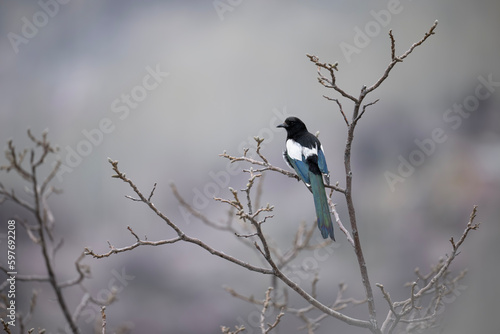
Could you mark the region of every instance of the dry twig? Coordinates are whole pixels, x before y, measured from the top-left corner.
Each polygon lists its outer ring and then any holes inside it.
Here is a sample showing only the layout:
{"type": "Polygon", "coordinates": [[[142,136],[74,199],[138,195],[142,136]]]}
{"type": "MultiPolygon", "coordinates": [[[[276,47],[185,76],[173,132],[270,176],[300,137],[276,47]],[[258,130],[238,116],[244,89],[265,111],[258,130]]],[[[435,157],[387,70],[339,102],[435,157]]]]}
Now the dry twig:
{"type": "MultiPolygon", "coordinates": [[[[72,318],[68,307],[62,292],[62,287],[57,280],[52,261],[53,252],[49,251],[53,240],[52,234],[53,220],[52,215],[46,201],[49,196],[53,193],[58,192],[54,187],[47,187],[56,174],[61,162],[56,162],[50,173],[43,180],[39,178],[38,172],[40,167],[45,161],[48,155],[52,153],[56,153],[57,149],[51,145],[47,139],[48,132],[44,131],[40,139],[36,138],[28,129],[28,136],[35,145],[34,148],[24,150],[18,155],[11,139],[8,144],[5,156],[10,164],[0,167],[0,170],[10,171],[14,171],[20,176],[31,184],[31,188],[29,192],[33,198],[33,203],[30,203],[16,196],[14,190],[9,191],[0,184],[0,193],[4,199],[8,199],[26,209],[30,212],[34,214],[37,224],[36,228],[32,229],[32,232],[36,231],[38,234],[35,238],[36,242],[40,245],[45,267],[47,271],[47,279],[55,293],[58,304],[70,328],[73,333],[78,333],[79,330],[72,318]],[[28,168],[24,167],[25,163],[24,158],[29,154],[28,168]]],[[[37,277],[33,280],[46,280],[37,277]]],[[[55,245],[54,250],[58,250],[58,245],[55,245]]],[[[6,267],[1,269],[5,271],[6,267]]]]}
{"type": "MultiPolygon", "coordinates": [[[[49,157],[57,152],[57,148],[50,143],[47,138],[48,132],[44,131],[39,139],[29,129],[27,133],[34,146],[19,153],[11,139],[8,143],[5,155],[9,164],[0,167],[0,171],[14,172],[29,183],[30,187],[25,189],[29,200],[22,199],[15,193],[14,189],[8,190],[0,183],[0,203],[6,200],[10,200],[33,214],[35,218],[35,223],[29,223],[22,219],[15,219],[25,230],[30,239],[36,244],[40,246],[43,262],[47,271],[47,275],[32,275],[26,274],[16,275],[16,281],[31,282],[44,282],[49,284],[55,294],[55,299],[63,314],[68,326],[68,330],[74,333],[80,333],[77,324],[77,320],[87,302],[95,300],[85,294],[81,301],[86,301],[77,307],[72,316],[62,290],[73,286],[80,286],[85,290],[81,282],[90,277],[90,267],[82,263],[84,256],[83,252],[74,262],[77,275],[73,278],[60,282],[54,270],[54,259],[56,254],[61,248],[63,244],[63,238],[56,241],[53,235],[54,223],[54,218],[47,203],[48,198],[53,194],[60,194],[60,190],[52,186],[51,182],[56,175],[61,164],[57,159],[48,174],[44,177],[40,176],[41,167],[48,164],[49,157]]],[[[30,320],[37,304],[38,291],[34,291],[30,303],[29,311],[24,315],[18,313],[21,332],[25,332],[25,328],[30,320]]],[[[6,273],[10,270],[0,265],[0,270],[6,273]]],[[[8,282],[3,282],[0,286],[2,289],[8,282]]],[[[35,329],[29,329],[30,334],[35,329]]],[[[39,330],[40,334],[46,330],[39,330]]]]}
{"type": "Polygon", "coordinates": [[[101,315],[102,323],[101,327],[102,329],[101,333],[104,334],[106,334],[106,316],[105,309],[106,311],[106,306],[102,306],[101,309],[101,315]]]}
{"type": "Polygon", "coordinates": [[[417,267],[415,271],[418,278],[424,285],[419,289],[416,281],[410,284],[411,290],[410,297],[404,301],[394,302],[382,284],[377,284],[389,306],[390,310],[386,318],[381,327],[382,332],[392,333],[400,323],[419,323],[423,326],[430,324],[437,317],[437,310],[440,305],[442,298],[445,294],[455,291],[457,282],[465,276],[466,271],[460,272],[456,277],[450,278],[448,268],[459,253],[459,249],[465,240],[469,232],[478,228],[479,224],[474,223],[477,211],[477,206],[474,206],[467,225],[458,242],[456,244],[453,238],[450,239],[452,250],[451,254],[447,256],[446,260],[440,260],[428,275],[422,275],[417,267]],[[422,310],[421,301],[423,297],[435,291],[435,297],[431,300],[423,317],[413,317],[412,312],[422,310]]]}

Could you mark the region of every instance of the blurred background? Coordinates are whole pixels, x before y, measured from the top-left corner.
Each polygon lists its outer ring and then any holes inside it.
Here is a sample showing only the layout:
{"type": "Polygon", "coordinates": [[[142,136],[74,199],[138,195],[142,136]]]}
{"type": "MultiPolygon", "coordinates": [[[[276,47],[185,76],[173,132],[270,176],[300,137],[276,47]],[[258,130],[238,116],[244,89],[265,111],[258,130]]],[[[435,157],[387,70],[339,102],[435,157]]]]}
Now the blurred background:
{"type": "MultiPolygon", "coordinates": [[[[168,185],[173,181],[186,201],[217,222],[227,220],[227,207],[210,199],[214,196],[228,197],[227,184],[238,190],[246,185],[245,164],[231,170],[219,153],[241,154],[243,147],[254,147],[253,136],[265,137],[263,152],[274,165],[286,168],[281,156],[286,132],[274,127],[290,114],[302,118],[312,133],[319,131],[333,180],[344,186],[343,152],[347,129],[335,103],[321,96],[339,97],[319,84],[315,67],[305,56],[312,53],[325,62],[339,62],[338,84],[356,97],[363,85],[372,85],[382,74],[390,60],[389,29],[393,30],[398,55],[424,36],[435,20],[440,20],[435,35],[414,51],[366,101],[381,100],[366,111],[358,126],[353,148],[354,197],[361,236],[372,284],[383,283],[394,300],[404,300],[410,294],[404,283],[415,280],[414,268],[426,271],[450,250],[449,238],[461,236],[474,204],[479,205],[480,230],[469,235],[451,271],[469,270],[456,296],[445,301],[443,333],[490,333],[497,330],[500,216],[500,2],[492,0],[390,1],[133,1],[4,1],[0,5],[0,141],[2,148],[11,138],[19,149],[30,144],[25,131],[30,128],[36,136],[48,128],[50,142],[59,145],[63,168],[53,183],[65,192],[49,198],[56,224],[55,235],[65,241],[54,262],[61,281],[75,276],[74,261],[86,246],[101,254],[108,251],[107,240],[118,248],[135,242],[125,226],[130,225],[138,235],[154,240],[171,238],[175,234],[145,206],[125,199],[133,191],[115,178],[106,157],[120,161],[120,167],[146,194],[157,181],[154,204],[189,234],[217,248],[257,264],[257,256],[230,234],[208,228],[180,208],[168,185]]],[[[94,276],[83,284],[93,295],[105,299],[113,285],[118,289],[118,301],[106,309],[109,331],[126,324],[135,333],[218,333],[221,326],[245,325],[250,333],[257,332],[258,308],[231,297],[222,287],[227,286],[262,299],[271,279],[239,268],[187,243],[155,247],[145,247],[99,260],[86,258],[94,276]]],[[[263,202],[275,205],[274,217],[264,228],[280,247],[287,250],[301,221],[314,222],[313,200],[304,185],[273,172],[265,175],[263,202]]],[[[319,298],[326,303],[334,300],[339,282],[348,282],[347,297],[363,298],[363,290],[353,250],[337,229],[338,240],[327,260],[319,262],[319,298]]],[[[16,304],[20,312],[27,312],[33,288],[41,292],[30,326],[46,328],[52,334],[65,324],[53,294],[48,285],[18,282],[16,304]]],[[[45,275],[38,245],[33,245],[18,226],[18,273],[45,275]]],[[[13,217],[33,222],[33,216],[11,203],[0,205],[1,226],[13,217]]],[[[360,333],[335,319],[326,319],[316,333],[360,333]]],[[[11,173],[0,173],[0,182],[29,200],[23,190],[27,183],[11,173]]],[[[287,314],[281,323],[280,333],[303,333],[302,322],[287,314]]],[[[90,308],[78,323],[87,334],[99,319],[97,310],[90,308]]],[[[77,306],[83,293],[78,287],[64,290],[72,311],[77,306]]],[[[333,197],[344,225],[349,225],[344,199],[338,194],[333,197]]],[[[379,291],[375,290],[379,322],[384,320],[388,308],[379,291]]],[[[367,318],[366,304],[348,309],[346,314],[367,318]]],[[[293,307],[306,306],[290,291],[293,307]]],[[[349,115],[353,105],[344,99],[343,108],[349,115]]],[[[312,256],[310,252],[296,262],[297,267],[312,256]]],[[[5,233],[0,246],[5,255],[5,233]]]]}

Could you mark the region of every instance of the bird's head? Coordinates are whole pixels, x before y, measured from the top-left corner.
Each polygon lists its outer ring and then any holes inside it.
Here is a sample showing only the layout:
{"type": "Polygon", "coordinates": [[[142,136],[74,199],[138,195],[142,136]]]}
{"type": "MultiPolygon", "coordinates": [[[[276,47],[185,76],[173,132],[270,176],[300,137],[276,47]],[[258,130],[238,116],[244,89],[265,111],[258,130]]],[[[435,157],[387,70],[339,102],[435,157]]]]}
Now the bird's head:
{"type": "Polygon", "coordinates": [[[305,125],[299,118],[295,117],[288,117],[283,123],[278,125],[277,127],[280,128],[284,128],[287,132],[289,137],[307,130],[306,126],[305,125]]]}

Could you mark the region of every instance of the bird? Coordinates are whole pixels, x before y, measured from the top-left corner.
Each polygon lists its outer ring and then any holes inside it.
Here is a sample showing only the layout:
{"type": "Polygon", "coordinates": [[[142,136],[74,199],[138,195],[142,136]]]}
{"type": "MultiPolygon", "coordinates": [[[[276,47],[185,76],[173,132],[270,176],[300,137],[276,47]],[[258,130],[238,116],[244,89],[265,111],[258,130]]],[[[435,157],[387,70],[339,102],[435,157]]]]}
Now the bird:
{"type": "Polygon", "coordinates": [[[323,174],[325,177],[325,181],[329,186],[329,173],[322,145],[317,137],[309,132],[305,124],[299,118],[291,116],[286,119],[282,124],[277,125],[278,128],[283,128],[287,131],[286,144],[286,148],[283,153],[283,157],[288,166],[294,170],[307,187],[312,192],[317,218],[317,224],[323,238],[325,239],[329,237],[335,241],[334,234],[333,225],[327,198],[323,181],[323,174]]]}

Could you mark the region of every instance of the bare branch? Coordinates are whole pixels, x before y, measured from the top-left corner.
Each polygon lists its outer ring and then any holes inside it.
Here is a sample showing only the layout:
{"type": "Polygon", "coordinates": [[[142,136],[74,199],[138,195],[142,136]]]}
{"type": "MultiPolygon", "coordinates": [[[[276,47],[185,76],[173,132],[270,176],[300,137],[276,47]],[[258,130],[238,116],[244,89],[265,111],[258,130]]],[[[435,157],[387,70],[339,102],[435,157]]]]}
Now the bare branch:
{"type": "Polygon", "coordinates": [[[476,216],[477,210],[477,205],[474,205],[473,209],[468,221],[467,226],[456,245],[453,246],[453,251],[448,257],[439,271],[429,282],[427,285],[420,289],[416,295],[417,298],[421,296],[435,284],[437,280],[441,278],[445,273],[449,266],[458,254],[459,247],[463,244],[468,234],[471,230],[475,230],[479,227],[479,223],[474,225],[474,220],[476,216]]]}
{"type": "MultiPolygon", "coordinates": [[[[294,178],[300,181],[299,177],[296,173],[282,169],[278,167],[274,166],[269,163],[267,163],[245,156],[235,157],[228,154],[225,152],[219,155],[220,156],[226,158],[232,162],[236,162],[243,161],[248,162],[255,165],[264,166],[264,168],[254,170],[254,172],[262,172],[268,170],[274,171],[282,174],[289,177],[294,178]]],[[[338,192],[345,193],[344,189],[337,186],[329,185],[325,184],[325,188],[329,188],[334,190],[338,192]]]]}
{"type": "Polygon", "coordinates": [[[349,127],[350,125],[345,113],[344,113],[342,105],[338,99],[331,98],[325,95],[322,96],[328,100],[336,102],[339,108],[339,110],[347,126],[349,127]]]}
{"type": "Polygon", "coordinates": [[[336,77],[334,71],[338,71],[338,63],[333,64],[327,63],[321,63],[318,57],[312,55],[306,54],[310,61],[314,63],[318,68],[318,79],[319,83],[328,88],[332,88],[346,98],[350,99],[354,102],[357,102],[357,99],[340,88],[336,83],[336,77]],[[328,71],[330,75],[330,79],[326,78],[321,72],[321,68],[322,68],[328,71]]]}
{"type": "Polygon", "coordinates": [[[2,318],[0,318],[0,320],[3,326],[3,330],[6,332],[4,333],[11,334],[10,328],[7,322],[2,318]]]}
{"type": "Polygon", "coordinates": [[[31,319],[37,304],[38,293],[40,293],[36,290],[33,290],[32,296],[30,300],[30,305],[27,314],[21,317],[20,315],[19,319],[20,327],[22,328],[21,333],[24,332],[24,327],[28,324],[31,319]]]}
{"type": "Polygon", "coordinates": [[[23,150],[20,154],[17,154],[14,146],[12,140],[9,140],[7,144],[7,148],[5,152],[5,158],[9,161],[10,165],[0,166],[0,170],[4,170],[7,172],[13,170],[18,173],[19,176],[28,181],[31,181],[31,174],[25,169],[22,166],[25,156],[28,151],[27,149],[23,150]]]}
{"type": "Polygon", "coordinates": [[[354,121],[354,122],[358,122],[361,117],[362,117],[366,110],[366,108],[375,104],[380,100],[378,99],[376,99],[376,100],[367,104],[363,105],[362,111],[361,112],[358,116],[354,121]]]}
{"type": "Polygon", "coordinates": [[[229,159],[232,163],[240,161],[245,161],[255,165],[264,166],[265,168],[257,170],[254,171],[259,172],[261,172],[266,170],[270,170],[278,172],[284,175],[289,177],[294,178],[300,181],[300,179],[297,174],[294,173],[290,171],[285,170],[267,163],[257,160],[251,158],[246,156],[234,157],[229,155],[225,152],[219,155],[220,156],[229,159]]]}
{"type": "Polygon", "coordinates": [[[111,250],[106,253],[102,254],[98,254],[86,247],[84,253],[86,255],[90,255],[95,258],[101,258],[108,257],[113,254],[129,251],[140,246],[145,246],[143,245],[152,246],[158,246],[166,244],[171,244],[183,240],[179,237],[169,239],[156,241],[142,240],[137,236],[130,226],[127,226],[127,228],[132,235],[136,238],[136,242],[134,244],[121,248],[117,248],[109,244],[111,250]]]}
{"type": "Polygon", "coordinates": [[[263,138],[258,137],[254,137],[254,139],[256,142],[257,143],[256,152],[258,155],[262,160],[265,164],[269,164],[268,160],[262,155],[261,150],[261,145],[264,140],[263,138]]]}
{"type": "Polygon", "coordinates": [[[386,292],[381,284],[377,284],[389,305],[390,311],[383,323],[381,327],[381,331],[391,333],[399,323],[417,323],[428,322],[435,319],[439,305],[446,290],[453,291],[457,282],[465,276],[466,271],[463,271],[452,279],[446,278],[448,273],[448,268],[459,252],[459,249],[467,237],[469,232],[478,228],[479,224],[474,223],[477,211],[477,206],[474,206],[465,230],[456,244],[451,237],[452,250],[451,254],[444,260],[440,260],[437,266],[434,267],[430,273],[426,275],[422,275],[417,267],[415,273],[424,286],[419,289],[416,281],[409,284],[411,288],[410,297],[404,301],[394,302],[390,299],[388,292],[386,292]],[[433,289],[436,293],[436,297],[432,300],[427,308],[427,315],[423,317],[411,318],[404,318],[414,310],[420,310],[418,304],[423,297],[432,292],[433,289]],[[401,312],[396,310],[401,308],[401,312]]]}
{"type": "MultiPolygon", "coordinates": [[[[425,41],[432,35],[437,25],[437,20],[421,40],[413,44],[404,54],[399,57],[395,57],[395,40],[391,30],[389,34],[391,45],[391,61],[380,78],[371,87],[362,86],[358,99],[347,93],[337,86],[335,73],[338,69],[337,64],[321,63],[317,57],[312,55],[306,55],[318,68],[318,80],[324,87],[333,89],[342,96],[354,102],[354,106],[351,123],[345,122],[348,126],[347,137],[344,153],[344,162],[346,182],[345,190],[342,192],[345,196],[352,232],[352,238],[354,242],[354,247],[361,275],[362,282],[365,290],[370,318],[370,330],[374,333],[379,333],[376,317],[376,312],[373,293],[363,252],[361,245],[354,204],[352,196],[352,183],[351,152],[352,144],[354,137],[354,131],[359,120],[364,114],[367,108],[379,100],[363,105],[362,103],[366,95],[378,88],[386,79],[396,63],[400,62],[408,56],[414,49],[425,41]],[[327,70],[331,78],[326,78],[321,72],[321,68],[327,70]]],[[[327,99],[335,101],[332,97],[327,99]]],[[[343,116],[346,114],[342,111],[343,116]]]]}
{"type": "MultiPolygon", "coordinates": [[[[397,313],[395,309],[394,310],[394,305],[389,294],[385,289],[383,285],[377,283],[376,286],[380,288],[385,300],[386,300],[390,308],[390,310],[392,313],[392,315],[396,315],[397,313]]],[[[391,314],[390,312],[389,314],[391,314]]]]}
{"type": "Polygon", "coordinates": [[[81,264],[80,262],[84,259],[86,253],[82,252],[75,262],[75,266],[78,274],[79,275],[75,278],[59,284],[59,287],[62,288],[73,286],[79,284],[89,275],[90,275],[90,268],[87,266],[81,264]]]}
{"type": "Polygon", "coordinates": [[[101,308],[101,312],[102,326],[101,324],[102,329],[101,333],[104,334],[106,334],[106,313],[105,315],[106,306],[102,306],[101,308]]]}
{"type": "Polygon", "coordinates": [[[245,328],[244,326],[236,327],[234,332],[230,330],[230,328],[223,326],[221,326],[221,330],[223,334],[237,334],[242,332],[246,329],[245,328]]]}
{"type": "Polygon", "coordinates": [[[24,208],[30,212],[34,214],[35,213],[35,209],[31,204],[24,200],[18,197],[13,189],[9,191],[4,188],[3,184],[0,183],[0,195],[3,195],[2,202],[5,200],[10,200],[24,208]]]}
{"type": "MultiPolygon", "coordinates": [[[[48,282],[50,277],[46,276],[34,275],[16,275],[16,281],[29,281],[48,282]]],[[[0,270],[6,274],[10,271],[8,269],[2,266],[0,266],[0,270]]],[[[0,284],[0,289],[4,288],[4,283],[5,285],[9,282],[5,281],[4,282],[1,286],[0,284]]]]}
{"type": "Polygon", "coordinates": [[[55,293],[57,302],[72,332],[77,333],[79,332],[78,328],[72,319],[66,302],[63,295],[55,274],[51,256],[53,253],[49,250],[57,251],[58,245],[53,245],[54,241],[52,236],[53,218],[46,202],[47,198],[53,193],[58,191],[53,187],[49,187],[49,183],[54,177],[61,164],[58,161],[44,180],[40,182],[38,174],[39,168],[46,160],[50,153],[54,153],[58,150],[52,146],[47,139],[47,131],[42,132],[41,139],[36,138],[28,128],[27,135],[36,146],[30,149],[26,149],[18,155],[11,139],[8,143],[6,153],[6,157],[10,164],[9,165],[0,167],[0,170],[5,170],[8,172],[12,170],[16,171],[18,175],[29,182],[31,188],[26,191],[33,196],[33,203],[29,203],[19,198],[15,195],[14,190],[8,191],[0,184],[0,195],[4,195],[3,199],[8,199],[22,206],[30,212],[34,214],[36,222],[36,227],[22,223],[31,239],[40,246],[45,267],[47,271],[47,277],[33,276],[24,276],[17,277],[18,280],[47,281],[51,286],[55,293]],[[24,159],[29,151],[29,161],[25,163],[24,159]],[[23,167],[23,163],[28,165],[28,168],[23,167]]]}
{"type": "Polygon", "coordinates": [[[72,316],[73,321],[77,322],[84,308],[87,306],[90,299],[90,295],[89,293],[85,293],[82,297],[79,304],[77,306],[72,316]]]}
{"type": "MultiPolygon", "coordinates": [[[[260,245],[255,241],[255,247],[261,254],[272,269],[272,274],[301,296],[312,305],[328,315],[354,326],[365,328],[370,328],[373,326],[371,322],[358,319],[347,316],[323,304],[286,276],[272,257],[272,249],[262,230],[262,224],[266,219],[259,221],[255,218],[257,214],[264,211],[270,211],[270,206],[261,208],[252,214],[244,211],[243,206],[237,196],[237,192],[233,189],[230,188],[234,198],[233,200],[222,199],[216,198],[216,200],[226,203],[234,207],[238,210],[237,215],[243,219],[250,222],[255,227],[257,236],[260,242],[260,245]]],[[[222,156],[227,158],[231,161],[246,161],[251,163],[264,164],[259,161],[246,157],[246,151],[243,157],[236,158],[224,153],[222,156]]],[[[242,190],[246,192],[251,186],[251,181],[247,185],[247,189],[242,190]]]]}
{"type": "Polygon", "coordinates": [[[264,301],[263,302],[263,307],[261,313],[260,322],[260,326],[262,334],[266,334],[270,332],[271,330],[277,326],[281,319],[284,316],[283,307],[280,312],[276,317],[275,322],[271,324],[268,323],[266,329],[265,318],[265,314],[268,308],[271,301],[271,295],[272,287],[269,287],[266,292],[264,301]]]}
{"type": "Polygon", "coordinates": [[[392,28],[390,31],[389,29],[389,33],[391,44],[391,60],[397,60],[397,57],[395,55],[395,39],[392,32],[392,28]]]}
{"type": "Polygon", "coordinates": [[[367,87],[365,95],[371,92],[379,87],[387,78],[393,67],[399,62],[401,62],[408,56],[412,53],[414,49],[424,43],[430,36],[434,34],[434,31],[437,26],[438,22],[437,19],[422,39],[415,43],[404,53],[400,57],[395,56],[395,42],[394,38],[392,34],[392,29],[389,34],[391,41],[391,61],[381,77],[380,77],[378,81],[368,88],[367,87]]]}
{"type": "Polygon", "coordinates": [[[148,201],[151,201],[151,197],[152,198],[157,185],[157,183],[154,183],[153,187],[150,194],[148,198],[148,201]]]}
{"type": "MultiPolygon", "coordinates": [[[[228,261],[236,264],[249,270],[259,272],[265,274],[272,274],[272,270],[255,266],[233,257],[215,249],[198,239],[187,236],[180,228],[159,210],[158,210],[154,204],[145,197],[135,184],[118,169],[118,161],[113,161],[112,159],[108,159],[112,167],[116,174],[112,177],[118,178],[129,185],[140,199],[140,201],[144,203],[169,226],[175,231],[179,238],[173,238],[173,239],[157,241],[157,243],[173,243],[181,240],[187,242],[192,243],[206,250],[213,255],[220,257],[228,261]]],[[[137,240],[135,244],[121,248],[117,248],[110,246],[111,250],[107,253],[100,255],[87,248],[85,250],[86,254],[98,258],[106,257],[112,254],[126,251],[137,247],[141,245],[146,245],[151,242],[144,240],[137,240]]]]}
{"type": "Polygon", "coordinates": [[[225,230],[229,231],[233,233],[237,233],[230,223],[231,221],[226,225],[222,225],[211,220],[188,204],[180,194],[175,184],[171,183],[170,186],[174,195],[178,201],[180,205],[186,209],[193,216],[201,221],[208,226],[218,230],[225,230]]]}
{"type": "Polygon", "coordinates": [[[336,210],[335,204],[332,202],[331,197],[331,193],[329,197],[328,195],[328,203],[330,207],[330,211],[334,214],[335,219],[340,230],[345,234],[347,239],[352,246],[355,247],[354,241],[348,230],[344,227],[336,210]]]}

